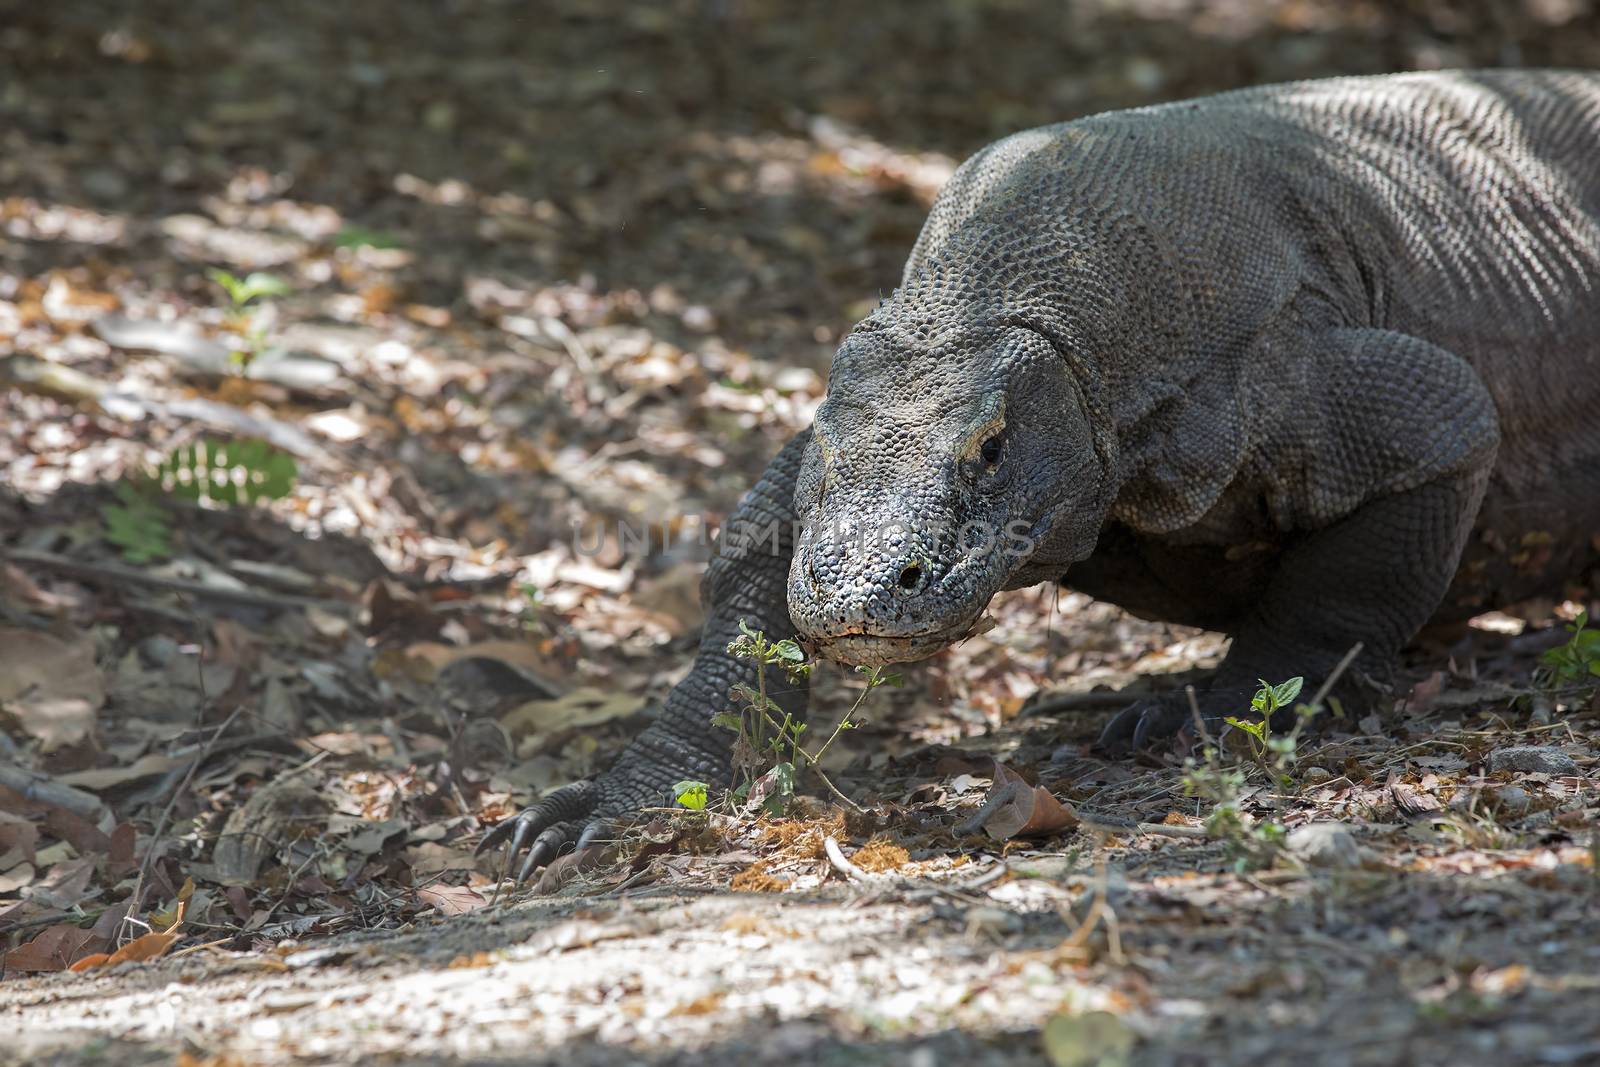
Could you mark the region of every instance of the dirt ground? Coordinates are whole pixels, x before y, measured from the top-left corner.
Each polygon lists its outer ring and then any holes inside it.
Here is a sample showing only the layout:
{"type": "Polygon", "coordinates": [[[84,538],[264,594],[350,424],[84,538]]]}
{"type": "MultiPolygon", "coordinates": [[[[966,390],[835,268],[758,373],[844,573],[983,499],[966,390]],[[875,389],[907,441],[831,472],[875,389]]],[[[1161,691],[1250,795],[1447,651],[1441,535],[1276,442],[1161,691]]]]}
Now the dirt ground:
{"type": "MultiPolygon", "coordinates": [[[[894,282],[933,195],[961,157],[1003,133],[1092,112],[1291,78],[1470,65],[1600,66],[1600,10],[1592,0],[1354,3],[1325,0],[1137,0],[783,4],[753,1],[347,4],[77,0],[0,6],[0,1024],[0,1063],[280,1063],[1417,1064],[1600,1064],[1600,702],[1591,686],[1551,682],[1550,650],[1584,647],[1572,620],[1600,603],[1584,583],[1419,640],[1401,687],[1372,706],[1319,715],[1279,781],[1228,747],[1242,829],[1230,834],[1184,785],[1184,752],[1107,763],[1087,743],[1129,695],[1199,680],[1225,647],[1221,637],[1142,621],[1064,589],[1004,594],[993,631],[907,670],[904,686],[872,692],[823,765],[860,814],[804,798],[786,818],[662,811],[554,896],[516,889],[472,849],[487,825],[606,764],[688,665],[699,620],[700,539],[819,403],[836,341],[894,282]],[[1069,808],[1041,833],[984,802],[1013,771],[1026,779],[1011,804],[1041,804],[1034,783],[1069,808]],[[248,489],[187,501],[183,488],[224,468],[248,489]],[[617,533],[618,520],[672,531],[643,552],[617,533]]],[[[824,736],[860,695],[859,677],[818,669],[811,736],[824,736]]]]}

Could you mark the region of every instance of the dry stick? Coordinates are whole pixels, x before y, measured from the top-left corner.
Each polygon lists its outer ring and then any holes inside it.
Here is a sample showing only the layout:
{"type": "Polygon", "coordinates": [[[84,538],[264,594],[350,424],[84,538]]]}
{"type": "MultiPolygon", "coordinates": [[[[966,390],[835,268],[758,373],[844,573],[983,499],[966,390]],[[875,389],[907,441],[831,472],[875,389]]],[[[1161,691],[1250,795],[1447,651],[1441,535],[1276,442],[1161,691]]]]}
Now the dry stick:
{"type": "Polygon", "coordinates": [[[234,939],[234,934],[228,937],[196,945],[168,954],[166,959],[175,959],[179,957],[228,943],[234,939]]]}
{"type": "Polygon", "coordinates": [[[1331,690],[1341,675],[1347,670],[1365,646],[1359,641],[1354,644],[1320,686],[1310,703],[1311,708],[1318,707],[1331,690]]]}
{"type": "Polygon", "coordinates": [[[257,607],[279,609],[313,607],[335,612],[347,613],[356,610],[356,605],[346,601],[214,586],[199,582],[150,574],[140,570],[115,564],[78,561],[52,553],[14,548],[0,557],[14,563],[29,564],[83,579],[133,583],[204,599],[257,607]]]}
{"type": "Polygon", "coordinates": [[[1198,702],[1194,685],[1185,685],[1185,692],[1190,708],[1197,735],[1203,747],[1213,745],[1207,729],[1198,702]]]}
{"type": "Polygon", "coordinates": [[[867,872],[846,858],[836,840],[830,836],[824,839],[824,850],[833,867],[851,881],[871,883],[884,881],[884,876],[867,872]]]}
{"type": "Polygon", "coordinates": [[[844,856],[842,849],[832,836],[824,838],[824,851],[834,869],[853,882],[887,886],[892,885],[904,890],[930,891],[964,902],[971,902],[973,898],[964,894],[984,888],[1010,872],[1004,861],[999,861],[986,871],[966,881],[950,886],[926,879],[898,877],[892,874],[867,872],[844,856]]]}
{"type": "Polygon", "coordinates": [[[1205,828],[1182,825],[1157,824],[1115,819],[1105,819],[1079,815],[1079,821],[1082,826],[1096,832],[1112,834],[1132,833],[1188,839],[1205,838],[1209,836],[1205,828]]]}
{"type": "Polygon", "coordinates": [[[92,821],[104,810],[104,804],[97,795],[56,781],[52,778],[16,767],[0,764],[0,785],[14,790],[26,800],[36,800],[63,808],[92,821]]]}
{"type": "MultiPolygon", "coordinates": [[[[841,791],[826,775],[821,769],[816,758],[796,744],[795,751],[806,760],[808,767],[815,772],[832,793],[852,810],[858,814],[865,814],[864,810],[841,791]]],[[[776,721],[767,711],[763,710],[761,714],[766,721],[776,729],[781,731],[782,727],[776,721]]]]}
{"type": "Polygon", "coordinates": [[[242,700],[219,727],[196,757],[183,781],[173,793],[152,833],[150,844],[141,863],[133,892],[129,898],[129,912],[123,917],[123,922],[137,922],[132,913],[139,907],[144,881],[162,835],[177,801],[191,783],[195,774],[208,758],[215,745],[243,711],[244,705],[242,700]]]}

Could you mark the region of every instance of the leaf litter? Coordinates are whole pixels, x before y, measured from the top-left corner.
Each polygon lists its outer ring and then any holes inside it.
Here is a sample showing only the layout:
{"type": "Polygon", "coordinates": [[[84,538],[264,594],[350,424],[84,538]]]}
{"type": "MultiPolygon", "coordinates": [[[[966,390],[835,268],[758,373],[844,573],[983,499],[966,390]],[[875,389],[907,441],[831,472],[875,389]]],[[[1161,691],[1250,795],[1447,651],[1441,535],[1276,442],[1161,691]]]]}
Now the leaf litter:
{"type": "MultiPolygon", "coordinates": [[[[348,12],[358,32],[325,35],[319,12],[290,3],[247,31],[174,8],[158,19],[91,0],[80,20],[19,12],[0,42],[16,78],[0,178],[0,817],[0,1002],[26,1038],[22,1059],[142,1052],[191,1063],[482,1057],[716,1063],[846,1052],[988,1062],[1388,1062],[1397,1043],[1440,1062],[1597,1056],[1596,703],[1574,691],[1530,692],[1530,675],[1596,590],[1519,606],[1419,649],[1403,699],[1320,725],[1301,750],[1296,790],[1251,783],[1238,803],[1246,826],[1282,825],[1283,858],[1250,871],[1207,833],[1176,761],[1105,763],[1086,751],[1106,713],[1140,693],[1181,689],[1220,658],[1219,637],[1142,621],[1076,594],[1026,589],[997,599],[993,629],[906,673],[827,754],[825,768],[867,815],[803,796],[786,820],[661,812],[581,862],[563,859],[558,896],[529,900],[471,849],[484,827],[606,764],[692,660],[706,524],[724,517],[783,438],[809,422],[834,344],[894,281],[930,199],[958,158],[1003,132],[1092,110],[1231,87],[1246,55],[1252,80],[1501,60],[1505,27],[1470,14],[1258,3],[1142,15],[1086,4],[1050,27],[1001,5],[900,10],[894,50],[869,31],[840,41],[828,11],[776,17],[761,4],[619,9],[603,19],[564,3],[535,18],[483,4],[455,29],[462,57],[438,52],[439,14],[348,12]],[[211,474],[216,443],[254,442],[230,473],[286,492],[170,498],[139,483],[211,474]],[[204,1026],[173,1037],[170,984],[206,990],[204,1026]],[[661,521],[650,553],[625,549],[616,522],[661,521]]],[[[1512,16],[1528,62],[1600,66],[1600,36],[1543,8],[1512,16]]],[[[855,699],[854,679],[818,672],[812,721],[833,722],[855,699]]]]}

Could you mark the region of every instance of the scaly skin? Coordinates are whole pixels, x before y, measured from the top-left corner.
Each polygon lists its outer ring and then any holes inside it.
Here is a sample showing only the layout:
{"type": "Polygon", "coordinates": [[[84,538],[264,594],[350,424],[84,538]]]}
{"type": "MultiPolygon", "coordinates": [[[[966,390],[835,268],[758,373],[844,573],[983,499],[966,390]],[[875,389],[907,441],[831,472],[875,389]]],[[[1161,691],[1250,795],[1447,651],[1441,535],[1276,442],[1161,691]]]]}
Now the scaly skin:
{"type": "MultiPolygon", "coordinates": [[[[655,801],[680,777],[726,781],[729,737],[708,724],[740,670],[723,652],[741,614],[776,636],[796,631],[823,655],[851,663],[885,663],[928,655],[974,630],[994,592],[1055,579],[1142,615],[1224,631],[1234,639],[1201,708],[1209,718],[1237,708],[1256,679],[1304,675],[1314,687],[1357,642],[1364,649],[1345,683],[1383,685],[1400,650],[1430,618],[1456,618],[1555,587],[1595,563],[1600,547],[1600,78],[1600,73],[1478,72],[1343,79],[1275,86],[1086,119],[1007,137],[967,161],[938,198],[896,291],[841,345],[814,428],[786,446],[736,519],[800,518],[800,543],[723,549],[702,590],[711,615],[695,669],[670,696],[667,711],[601,778],[557,793],[485,839],[532,847],[523,874],[546,862],[578,832],[655,801]]],[[[1107,727],[1100,744],[1111,753],[1170,735],[1189,717],[1185,706],[1154,700],[1127,709],[1107,727]]]]}

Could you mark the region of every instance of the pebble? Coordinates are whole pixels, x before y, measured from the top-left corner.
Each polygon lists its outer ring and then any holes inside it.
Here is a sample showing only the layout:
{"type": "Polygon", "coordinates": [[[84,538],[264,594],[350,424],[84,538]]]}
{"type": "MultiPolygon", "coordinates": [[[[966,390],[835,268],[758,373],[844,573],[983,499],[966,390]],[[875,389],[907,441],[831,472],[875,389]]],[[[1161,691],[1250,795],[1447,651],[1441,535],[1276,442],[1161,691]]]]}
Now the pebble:
{"type": "Polygon", "coordinates": [[[1495,791],[1494,796],[1497,809],[1501,814],[1510,816],[1519,815],[1527,811],[1531,803],[1531,798],[1528,792],[1520,786],[1514,785],[1507,785],[1495,791]]]}
{"type": "Polygon", "coordinates": [[[129,190],[128,182],[123,176],[114,170],[97,168],[86,171],[80,179],[85,192],[98,201],[106,203],[115,203],[123,200],[127,197],[129,190]]]}
{"type": "Polygon", "coordinates": [[[162,634],[153,634],[141,640],[136,646],[141,660],[145,668],[160,669],[171,665],[180,653],[180,648],[176,641],[162,634]]]}
{"type": "Polygon", "coordinates": [[[1286,838],[1286,847],[1291,855],[1310,866],[1345,869],[1355,869],[1363,866],[1362,848],[1349,827],[1345,823],[1329,821],[1309,824],[1292,830],[1286,838]]]}
{"type": "Polygon", "coordinates": [[[1575,774],[1577,769],[1574,759],[1559,748],[1552,746],[1512,746],[1490,752],[1487,762],[1490,773],[1509,772],[1564,774],[1575,774]]]}

